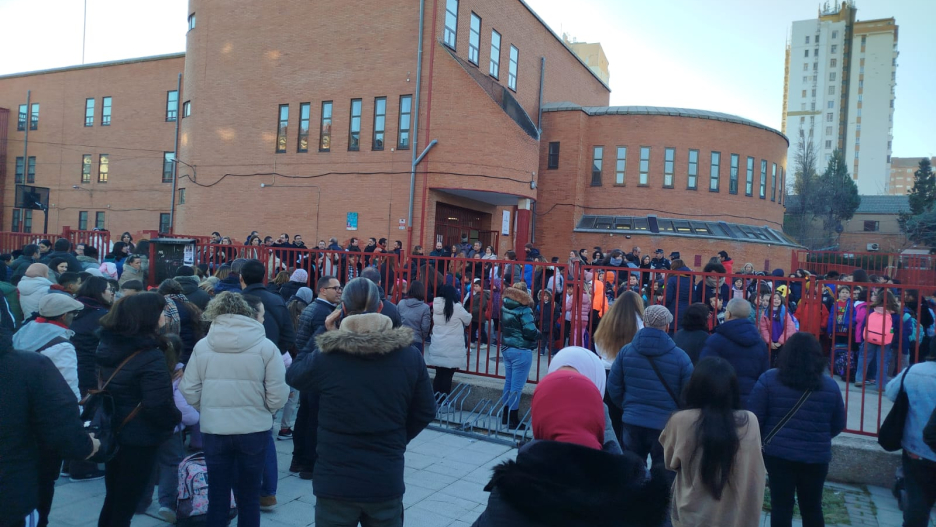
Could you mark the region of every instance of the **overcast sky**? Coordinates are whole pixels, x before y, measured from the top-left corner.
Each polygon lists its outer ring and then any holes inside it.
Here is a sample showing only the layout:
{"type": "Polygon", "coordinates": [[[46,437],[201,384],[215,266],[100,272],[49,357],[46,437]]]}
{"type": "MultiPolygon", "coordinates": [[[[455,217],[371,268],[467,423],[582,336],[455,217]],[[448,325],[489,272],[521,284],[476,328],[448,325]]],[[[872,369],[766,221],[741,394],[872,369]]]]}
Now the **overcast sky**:
{"type": "MultiPolygon", "coordinates": [[[[645,105],[696,108],[737,114],[779,129],[782,115],[784,48],[791,21],[815,18],[821,2],[810,0],[672,0],[656,2],[641,0],[525,0],[557,33],[566,32],[582,41],[601,42],[610,62],[611,105],[645,105]]],[[[936,18],[936,0],[857,0],[859,20],[895,17],[900,30],[893,154],[899,157],[936,156],[936,142],[932,129],[936,108],[936,33],[931,22],[936,18]]],[[[188,0],[87,0],[86,63],[184,51],[188,0]]],[[[81,64],[83,0],[0,0],[0,19],[3,23],[6,51],[0,55],[0,74],[81,64]]]]}

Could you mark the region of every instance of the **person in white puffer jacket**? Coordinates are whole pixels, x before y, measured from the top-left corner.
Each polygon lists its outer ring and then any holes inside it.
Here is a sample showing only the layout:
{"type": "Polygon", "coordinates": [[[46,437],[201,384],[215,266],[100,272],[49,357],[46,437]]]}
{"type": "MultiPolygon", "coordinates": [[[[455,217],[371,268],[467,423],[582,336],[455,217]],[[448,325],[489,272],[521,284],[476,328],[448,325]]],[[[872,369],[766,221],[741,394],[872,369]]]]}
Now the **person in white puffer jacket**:
{"type": "Polygon", "coordinates": [[[34,263],[28,267],[23,278],[19,282],[17,286],[20,296],[20,303],[25,319],[31,318],[32,314],[39,311],[39,304],[41,299],[49,293],[50,287],[54,284],[50,278],[50,272],[49,267],[44,264],[38,263],[34,263]]]}
{"type": "Polygon", "coordinates": [[[74,334],[68,327],[77,313],[85,306],[67,295],[59,294],[47,294],[41,299],[37,310],[39,314],[38,318],[23,325],[13,336],[12,342],[15,349],[22,351],[39,352],[51,359],[75,395],[76,402],[81,399],[78,385],[77,358],[75,346],[69,341],[74,334]]]}

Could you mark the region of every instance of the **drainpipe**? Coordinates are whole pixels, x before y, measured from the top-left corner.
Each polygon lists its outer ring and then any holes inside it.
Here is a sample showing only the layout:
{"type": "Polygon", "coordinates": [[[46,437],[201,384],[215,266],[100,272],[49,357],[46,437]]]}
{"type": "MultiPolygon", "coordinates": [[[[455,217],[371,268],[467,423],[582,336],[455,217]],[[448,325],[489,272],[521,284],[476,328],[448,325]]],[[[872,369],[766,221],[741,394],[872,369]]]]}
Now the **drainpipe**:
{"type": "Polygon", "coordinates": [[[545,71],[545,57],[541,57],[541,72],[539,92],[538,103],[538,116],[537,125],[538,131],[541,137],[542,131],[542,115],[544,83],[545,71]]]}
{"type": "Polygon", "coordinates": [[[413,220],[415,192],[415,172],[418,161],[417,157],[418,133],[418,123],[420,107],[421,80],[423,48],[425,8],[425,0],[420,1],[416,76],[416,91],[414,101],[414,106],[412,128],[410,135],[411,145],[411,167],[408,214],[407,219],[408,239],[407,250],[412,250],[413,220]]]}
{"type": "MultiPolygon", "coordinates": [[[[169,234],[174,233],[175,202],[177,190],[177,180],[178,164],[177,160],[179,156],[178,155],[179,137],[181,117],[180,112],[177,111],[175,132],[174,149],[174,154],[172,166],[172,189],[170,215],[169,230],[169,234]]],[[[182,74],[179,72],[177,83],[177,102],[181,94],[181,84],[182,74]]]]}

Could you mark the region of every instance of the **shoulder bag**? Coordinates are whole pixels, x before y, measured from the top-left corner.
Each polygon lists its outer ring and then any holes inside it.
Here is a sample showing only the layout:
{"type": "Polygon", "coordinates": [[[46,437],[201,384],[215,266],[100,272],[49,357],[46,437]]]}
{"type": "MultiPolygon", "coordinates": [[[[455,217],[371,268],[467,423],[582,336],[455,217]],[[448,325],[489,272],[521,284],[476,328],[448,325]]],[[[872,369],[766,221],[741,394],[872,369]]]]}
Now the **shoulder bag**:
{"type": "Polygon", "coordinates": [[[787,424],[805,403],[812,391],[813,390],[807,389],[796,403],[790,410],[772,429],[763,440],[761,450],[764,451],[778,432],[787,424]]]}
{"type": "Polygon", "coordinates": [[[904,387],[904,381],[910,368],[908,367],[902,375],[898,394],[891,409],[880,427],[878,434],[878,444],[886,451],[891,452],[900,450],[906,421],[909,411],[909,399],[904,387]]]}
{"type": "Polygon", "coordinates": [[[643,355],[647,359],[658,378],[661,382],[668,393],[673,400],[677,407],[677,409],[681,409],[682,405],[679,399],[674,392],[667,383],[661,373],[658,367],[652,357],[648,355],[643,355]]]}

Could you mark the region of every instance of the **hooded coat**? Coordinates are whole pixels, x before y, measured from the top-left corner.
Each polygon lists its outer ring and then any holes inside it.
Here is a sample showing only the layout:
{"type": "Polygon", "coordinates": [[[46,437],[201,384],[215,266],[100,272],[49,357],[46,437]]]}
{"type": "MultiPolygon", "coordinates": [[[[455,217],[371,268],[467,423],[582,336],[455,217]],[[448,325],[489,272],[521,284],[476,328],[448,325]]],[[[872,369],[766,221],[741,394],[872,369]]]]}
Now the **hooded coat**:
{"type": "Polygon", "coordinates": [[[522,349],[534,349],[541,335],[535,324],[533,309],[534,303],[532,297],[526,292],[511,286],[503,291],[503,304],[501,312],[501,322],[502,342],[504,346],[522,349]]]}
{"type": "MultiPolygon", "coordinates": [[[[693,279],[691,275],[681,275],[672,273],[668,276],[665,288],[665,305],[674,317],[674,324],[677,329],[681,327],[681,320],[690,304],[693,291],[693,279]]],[[[675,271],[692,272],[689,267],[683,266],[675,271]]]]}
{"type": "Polygon", "coordinates": [[[654,469],[648,479],[644,462],[631,453],[614,454],[571,443],[541,440],[529,443],[520,449],[516,461],[508,461],[495,467],[490,481],[483,489],[491,493],[485,510],[474,523],[473,527],[655,527],[662,524],[668,509],[669,484],[661,468],[654,469]]]}
{"type": "Polygon", "coordinates": [[[413,298],[404,298],[396,305],[401,318],[402,325],[411,328],[414,333],[414,342],[423,343],[429,338],[432,321],[432,314],[428,305],[423,301],[413,298]]]}
{"type": "Polygon", "coordinates": [[[51,360],[66,381],[77,401],[81,399],[79,390],[78,369],[78,362],[75,348],[69,340],[75,333],[55,323],[40,322],[41,318],[24,324],[13,336],[13,347],[18,350],[34,352],[47,345],[54,339],[59,339],[59,342],[45,348],[40,352],[51,360]]]}
{"type": "Polygon", "coordinates": [[[425,354],[426,365],[448,368],[464,368],[467,360],[465,337],[465,327],[472,322],[472,315],[459,303],[454,303],[452,316],[447,322],[444,315],[445,299],[437,296],[433,301],[432,312],[432,319],[433,325],[431,342],[427,347],[425,354]]]}
{"type": "Polygon", "coordinates": [[[248,434],[270,430],[273,425],[273,414],[285,405],[290,390],[285,381],[285,367],[276,344],[266,338],[263,324],[247,316],[225,314],[214,319],[207,336],[197,343],[187,365],[179,390],[189,404],[200,412],[200,428],[203,433],[226,435],[248,434]]]}
{"type": "Polygon", "coordinates": [[[358,502],[378,502],[401,498],[404,493],[403,471],[406,445],[428,425],[435,416],[436,404],[423,357],[413,345],[413,331],[407,327],[393,328],[390,319],[379,313],[345,316],[338,330],[322,331],[316,338],[316,350],[301,354],[290,369],[290,384],[319,398],[317,459],[313,476],[313,492],[317,497],[358,502]]]}
{"type": "Polygon", "coordinates": [[[742,406],[746,403],[748,396],[759,378],[769,367],[768,353],[766,344],[761,337],[756,326],[747,318],[742,319],[733,319],[718,326],[713,334],[709,336],[699,355],[700,360],[710,356],[720,357],[728,361],[734,368],[737,376],[741,397],[742,406]]]}
{"type": "Polygon", "coordinates": [[[174,278],[182,287],[184,296],[193,304],[203,311],[206,309],[207,305],[211,299],[210,295],[205,291],[199,287],[200,282],[196,276],[178,276],[174,278]]]}
{"type": "Polygon", "coordinates": [[[282,352],[286,352],[295,347],[295,330],[292,319],[282,298],[277,294],[267,291],[262,284],[252,284],[245,287],[242,293],[257,296],[261,301],[265,309],[265,313],[263,325],[266,331],[266,337],[276,344],[282,352]]]}
{"type": "Polygon", "coordinates": [[[41,276],[30,277],[26,276],[21,279],[17,285],[20,295],[20,303],[25,318],[29,318],[34,313],[39,311],[39,303],[44,296],[49,293],[52,283],[47,277],[41,276]]]}

